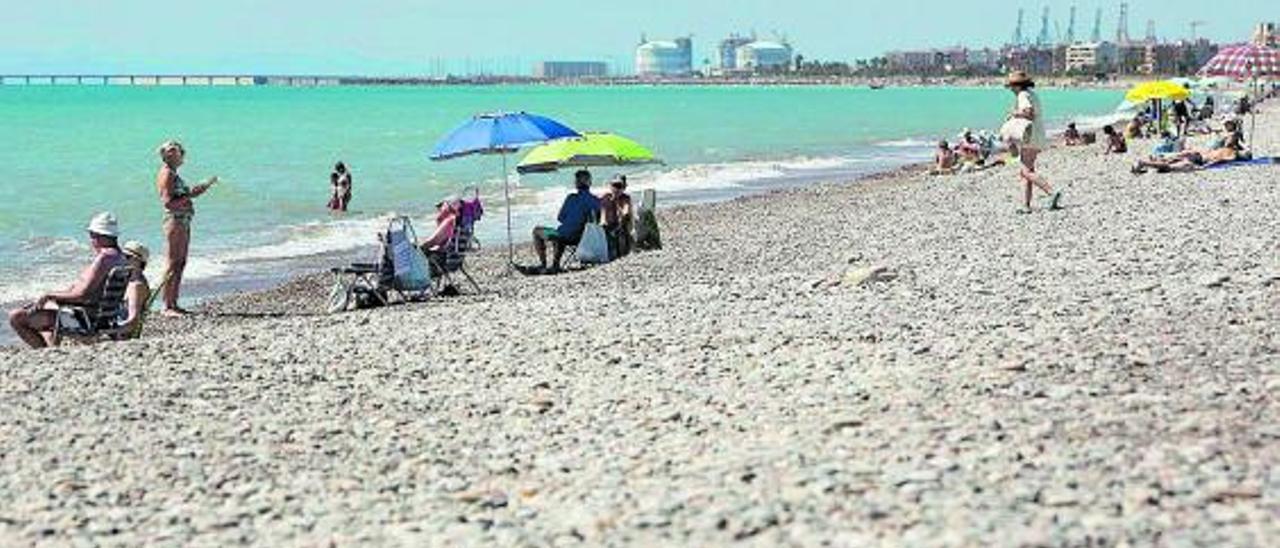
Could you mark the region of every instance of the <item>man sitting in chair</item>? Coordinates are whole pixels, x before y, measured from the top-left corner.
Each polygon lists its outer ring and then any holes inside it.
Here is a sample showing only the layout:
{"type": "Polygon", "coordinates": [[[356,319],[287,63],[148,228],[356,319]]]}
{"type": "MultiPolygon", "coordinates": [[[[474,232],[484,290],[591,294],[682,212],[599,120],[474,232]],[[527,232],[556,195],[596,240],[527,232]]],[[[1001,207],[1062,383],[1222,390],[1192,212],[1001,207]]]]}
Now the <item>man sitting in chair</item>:
{"type": "Polygon", "coordinates": [[[562,256],[566,247],[577,245],[588,222],[598,218],[601,205],[599,199],[590,192],[592,177],[589,171],[581,170],[575,173],[576,192],[565,199],[557,218],[560,224],[556,229],[540,226],[534,228],[533,233],[534,247],[539,259],[541,273],[560,273],[562,256]],[[546,247],[549,241],[554,247],[554,259],[552,268],[547,267],[546,247]]]}
{"type": "Polygon", "coordinates": [[[27,306],[9,312],[9,323],[16,334],[32,348],[42,348],[57,345],[57,318],[59,305],[94,306],[112,269],[126,264],[126,260],[117,244],[118,234],[118,224],[115,216],[109,213],[100,213],[93,218],[87,228],[94,259],[92,263],[82,271],[75,284],[65,291],[46,293],[27,306]]]}

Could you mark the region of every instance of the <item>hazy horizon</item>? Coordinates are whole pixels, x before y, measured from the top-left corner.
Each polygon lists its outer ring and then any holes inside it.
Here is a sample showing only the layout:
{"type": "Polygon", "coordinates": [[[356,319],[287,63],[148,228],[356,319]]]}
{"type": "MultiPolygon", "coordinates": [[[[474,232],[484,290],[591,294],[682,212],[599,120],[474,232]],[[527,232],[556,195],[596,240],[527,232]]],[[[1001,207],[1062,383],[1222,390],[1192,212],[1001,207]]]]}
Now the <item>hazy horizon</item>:
{"type": "MultiPolygon", "coordinates": [[[[211,5],[173,4],[150,0],[118,0],[106,5],[86,5],[68,0],[6,4],[7,30],[0,37],[0,73],[75,73],[352,74],[383,75],[478,72],[525,73],[539,60],[596,60],[610,62],[614,70],[624,72],[632,66],[633,49],[643,33],[655,39],[694,34],[696,65],[712,56],[714,44],[731,33],[756,33],[764,39],[782,33],[805,58],[841,61],[877,56],[889,50],[955,46],[995,47],[1008,42],[1015,29],[1018,3],[981,0],[960,3],[931,0],[848,4],[831,0],[796,0],[783,6],[764,0],[708,0],[696,3],[659,0],[599,8],[597,4],[571,0],[544,0],[538,4],[505,0],[460,5],[442,1],[372,0],[358,7],[330,0],[281,0],[263,5],[245,0],[227,0],[211,5]]],[[[1129,34],[1136,39],[1145,36],[1147,19],[1156,19],[1159,37],[1170,40],[1190,37],[1190,21],[1207,20],[1198,35],[1228,43],[1247,39],[1256,21],[1252,2],[1231,0],[1204,16],[1201,2],[1135,0],[1130,3],[1129,34]]],[[[1087,38],[1092,31],[1095,8],[1103,7],[1103,37],[1114,37],[1119,3],[1079,2],[1075,36],[1087,38]]],[[[1052,4],[1050,34],[1065,33],[1070,2],[1052,4]]],[[[1025,35],[1032,40],[1039,34],[1041,3],[1026,3],[1025,35]]]]}

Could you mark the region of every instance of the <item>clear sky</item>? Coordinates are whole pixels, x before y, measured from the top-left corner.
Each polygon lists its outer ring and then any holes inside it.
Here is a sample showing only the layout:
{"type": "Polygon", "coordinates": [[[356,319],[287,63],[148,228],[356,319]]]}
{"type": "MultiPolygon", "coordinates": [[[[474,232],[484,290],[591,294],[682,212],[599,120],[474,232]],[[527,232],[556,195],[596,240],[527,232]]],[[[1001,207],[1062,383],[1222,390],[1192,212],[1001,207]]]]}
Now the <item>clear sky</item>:
{"type": "MultiPolygon", "coordinates": [[[[622,68],[630,67],[633,49],[643,31],[656,38],[694,34],[696,59],[710,58],[713,44],[730,32],[785,33],[798,52],[809,58],[846,60],[877,55],[887,50],[956,45],[1001,45],[1012,36],[1019,4],[1027,9],[1025,32],[1033,39],[1039,32],[1040,10],[1047,4],[1064,32],[1070,1],[966,0],[646,0],[354,0],[0,0],[0,73],[48,72],[422,74],[442,67],[461,72],[469,57],[475,70],[483,63],[492,71],[527,70],[534,61],[546,59],[609,59],[622,68]]],[[[1243,41],[1259,18],[1280,19],[1280,9],[1255,16],[1270,0],[1131,0],[1130,34],[1143,37],[1148,19],[1156,19],[1161,38],[1187,38],[1191,20],[1207,20],[1199,34],[1221,41],[1243,41]]],[[[1088,37],[1096,8],[1104,7],[1103,35],[1114,36],[1119,2],[1078,1],[1077,35],[1088,37]]]]}

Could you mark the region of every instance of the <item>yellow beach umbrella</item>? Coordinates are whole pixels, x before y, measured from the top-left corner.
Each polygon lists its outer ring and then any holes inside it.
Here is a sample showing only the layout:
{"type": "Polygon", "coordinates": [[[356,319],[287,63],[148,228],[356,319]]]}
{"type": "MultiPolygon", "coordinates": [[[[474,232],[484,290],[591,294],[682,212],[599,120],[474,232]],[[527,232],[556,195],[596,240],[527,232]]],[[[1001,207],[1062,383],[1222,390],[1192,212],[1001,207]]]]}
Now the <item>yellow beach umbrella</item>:
{"type": "Polygon", "coordinates": [[[1167,81],[1153,81],[1137,85],[1126,94],[1126,100],[1133,103],[1140,103],[1153,100],[1185,100],[1190,98],[1191,92],[1185,87],[1177,83],[1165,80],[1167,81]]]}

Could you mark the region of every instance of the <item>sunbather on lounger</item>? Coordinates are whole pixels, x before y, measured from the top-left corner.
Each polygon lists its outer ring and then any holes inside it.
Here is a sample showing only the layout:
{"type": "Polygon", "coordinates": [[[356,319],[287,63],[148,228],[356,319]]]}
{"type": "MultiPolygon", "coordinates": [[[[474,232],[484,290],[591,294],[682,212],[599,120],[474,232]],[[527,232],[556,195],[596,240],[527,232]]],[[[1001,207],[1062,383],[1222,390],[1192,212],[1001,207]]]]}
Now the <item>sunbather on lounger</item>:
{"type": "Polygon", "coordinates": [[[1138,162],[1131,171],[1135,174],[1142,174],[1153,169],[1159,173],[1168,173],[1196,171],[1204,168],[1207,164],[1205,155],[1198,151],[1187,151],[1182,153],[1164,157],[1152,157],[1138,162]]]}
{"type": "Polygon", "coordinates": [[[540,268],[543,273],[555,273],[560,271],[561,258],[566,247],[577,245],[581,238],[587,223],[598,217],[600,209],[600,200],[590,192],[592,180],[590,172],[581,169],[575,175],[575,184],[576,192],[567,197],[558,214],[559,227],[555,228],[540,226],[534,228],[533,233],[534,247],[539,259],[540,268]],[[546,248],[549,241],[554,247],[554,261],[551,268],[547,267],[546,248]]]}
{"type": "Polygon", "coordinates": [[[460,209],[460,200],[454,196],[437,203],[438,212],[436,220],[436,228],[431,237],[423,241],[420,246],[424,253],[429,255],[445,247],[453,239],[455,232],[460,209]]]}
{"type": "Polygon", "coordinates": [[[75,284],[65,291],[45,293],[28,306],[9,312],[9,323],[16,334],[32,348],[44,348],[57,344],[57,305],[72,305],[91,306],[95,304],[109,273],[113,268],[124,265],[125,260],[117,244],[118,224],[113,214],[101,213],[93,218],[87,228],[90,244],[94,254],[94,261],[82,271],[75,284]]]}

